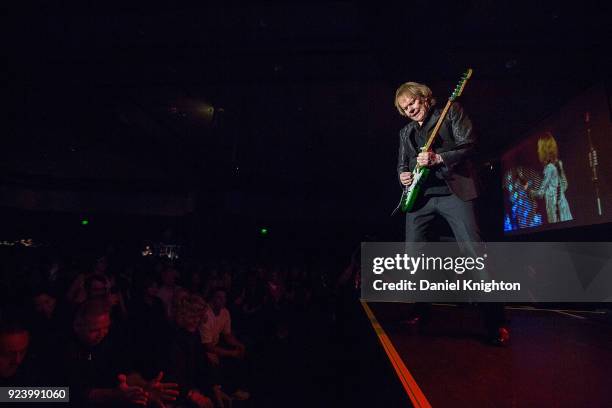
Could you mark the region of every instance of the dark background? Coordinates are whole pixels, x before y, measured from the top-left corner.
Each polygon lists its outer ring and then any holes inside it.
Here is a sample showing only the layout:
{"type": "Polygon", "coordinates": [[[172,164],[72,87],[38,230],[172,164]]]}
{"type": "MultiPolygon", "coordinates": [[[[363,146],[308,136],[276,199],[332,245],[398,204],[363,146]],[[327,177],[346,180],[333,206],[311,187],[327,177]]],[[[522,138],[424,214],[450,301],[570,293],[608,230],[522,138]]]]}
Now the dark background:
{"type": "Polygon", "coordinates": [[[1,240],[31,237],[49,241],[64,240],[81,244],[92,240],[143,239],[180,241],[248,251],[275,242],[294,252],[317,249],[323,252],[347,251],[362,239],[401,240],[404,220],[388,217],[400,194],[395,171],[399,129],[406,123],[393,106],[394,90],[409,79],[429,84],[443,105],[462,72],[471,66],[475,73],[461,100],[477,126],[483,145],[482,171],[486,189],[482,224],[490,240],[502,234],[502,204],[497,157],[534,126],[588,87],[600,83],[610,84],[610,16],[608,3],[504,2],[474,1],[408,1],[392,6],[338,2],[310,4],[254,3],[239,7],[212,3],[195,6],[170,3],[162,6],[58,6],[49,2],[10,10],[6,88],[7,116],[0,158],[0,181],[2,185],[1,240]],[[7,197],[25,190],[107,194],[132,200],[128,211],[119,204],[93,206],[9,205],[7,197]],[[167,197],[166,210],[138,211],[138,199],[145,193],[167,197]],[[192,206],[180,206],[172,197],[191,197],[192,206]],[[269,228],[268,236],[258,234],[261,227],[269,228]],[[91,222],[86,227],[79,223],[85,216],[91,222]]]}

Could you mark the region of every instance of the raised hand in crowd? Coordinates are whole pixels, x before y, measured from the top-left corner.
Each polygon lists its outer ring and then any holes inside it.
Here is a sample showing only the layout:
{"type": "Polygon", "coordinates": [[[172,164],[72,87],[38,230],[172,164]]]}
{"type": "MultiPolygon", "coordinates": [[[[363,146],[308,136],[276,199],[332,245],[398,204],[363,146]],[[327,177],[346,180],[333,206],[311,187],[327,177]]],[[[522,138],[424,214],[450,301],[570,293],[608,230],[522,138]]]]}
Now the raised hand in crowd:
{"type": "Polygon", "coordinates": [[[146,406],[149,400],[149,392],[145,391],[142,387],[138,386],[134,386],[128,385],[127,380],[127,376],[124,374],[119,374],[117,378],[118,378],[119,382],[118,388],[120,395],[120,399],[124,401],[139,405],[146,406]]]}
{"type": "Polygon", "coordinates": [[[200,393],[199,391],[195,390],[190,390],[187,396],[188,399],[199,408],[214,408],[214,405],[211,399],[200,393]]]}
{"type": "Polygon", "coordinates": [[[164,402],[171,402],[176,400],[179,395],[179,391],[178,390],[179,384],[175,383],[163,382],[162,381],[164,374],[161,370],[158,375],[154,379],[147,383],[147,386],[144,388],[150,393],[150,401],[156,406],[161,407],[165,407],[164,402]]]}

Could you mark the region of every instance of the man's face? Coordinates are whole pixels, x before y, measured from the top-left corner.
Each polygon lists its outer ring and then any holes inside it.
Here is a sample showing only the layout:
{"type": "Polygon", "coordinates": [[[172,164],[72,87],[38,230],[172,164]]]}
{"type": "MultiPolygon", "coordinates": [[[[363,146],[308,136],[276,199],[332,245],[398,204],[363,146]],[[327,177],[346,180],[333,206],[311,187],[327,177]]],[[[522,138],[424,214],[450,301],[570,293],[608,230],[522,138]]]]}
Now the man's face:
{"type": "Polygon", "coordinates": [[[201,322],[201,314],[189,313],[177,320],[177,324],[183,328],[187,331],[192,333],[197,330],[201,322]]]}
{"type": "Polygon", "coordinates": [[[86,318],[81,322],[75,322],[75,331],[80,341],[89,346],[93,346],[98,344],[107,336],[111,324],[111,320],[109,314],[104,314],[102,315],[86,318]]]}
{"type": "Polygon", "coordinates": [[[405,114],[408,118],[414,121],[419,122],[423,122],[427,114],[430,107],[429,102],[421,98],[417,98],[406,94],[398,96],[398,104],[400,108],[405,114]]]}
{"type": "Polygon", "coordinates": [[[212,298],[210,303],[212,307],[215,311],[218,311],[225,307],[226,303],[226,295],[224,291],[220,290],[216,291],[212,298]]]}
{"type": "Polygon", "coordinates": [[[97,260],[95,265],[94,268],[94,272],[96,273],[103,274],[107,271],[108,267],[108,261],[106,257],[102,257],[97,260]]]}
{"type": "Polygon", "coordinates": [[[56,303],[56,299],[48,294],[40,294],[34,297],[34,302],[35,310],[49,319],[51,318],[55,309],[56,303]]]}
{"type": "Polygon", "coordinates": [[[25,357],[28,348],[29,340],[29,334],[26,332],[20,332],[18,333],[11,333],[0,336],[0,378],[8,378],[14,375],[25,357]]]}

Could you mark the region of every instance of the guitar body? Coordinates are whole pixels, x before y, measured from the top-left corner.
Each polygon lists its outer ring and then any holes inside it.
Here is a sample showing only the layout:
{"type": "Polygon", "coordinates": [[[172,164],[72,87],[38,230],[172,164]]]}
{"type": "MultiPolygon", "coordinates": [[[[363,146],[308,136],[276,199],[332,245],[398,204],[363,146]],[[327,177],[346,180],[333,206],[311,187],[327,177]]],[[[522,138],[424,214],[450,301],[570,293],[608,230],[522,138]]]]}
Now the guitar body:
{"type": "Polygon", "coordinates": [[[425,182],[429,174],[430,169],[425,167],[417,167],[414,171],[413,181],[411,185],[406,189],[402,195],[400,206],[401,212],[411,212],[413,209],[416,201],[419,196],[422,186],[425,182]]]}

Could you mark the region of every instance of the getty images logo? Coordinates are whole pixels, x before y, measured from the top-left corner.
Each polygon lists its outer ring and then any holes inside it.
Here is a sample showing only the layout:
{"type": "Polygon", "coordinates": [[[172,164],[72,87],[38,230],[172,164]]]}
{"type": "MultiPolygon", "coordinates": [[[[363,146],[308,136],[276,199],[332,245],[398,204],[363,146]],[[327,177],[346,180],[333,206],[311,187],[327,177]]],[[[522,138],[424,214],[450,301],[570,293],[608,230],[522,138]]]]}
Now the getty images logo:
{"type": "Polygon", "coordinates": [[[485,268],[485,261],[487,253],[480,257],[451,257],[429,256],[422,255],[415,257],[404,254],[396,254],[395,257],[377,257],[373,258],[373,273],[379,275],[386,271],[393,270],[397,270],[409,272],[412,275],[420,270],[427,271],[452,271],[460,275],[467,271],[477,270],[480,271],[485,268]]]}

